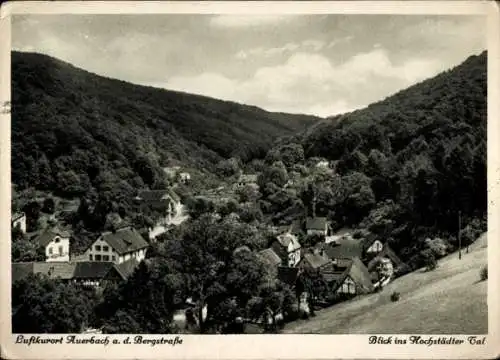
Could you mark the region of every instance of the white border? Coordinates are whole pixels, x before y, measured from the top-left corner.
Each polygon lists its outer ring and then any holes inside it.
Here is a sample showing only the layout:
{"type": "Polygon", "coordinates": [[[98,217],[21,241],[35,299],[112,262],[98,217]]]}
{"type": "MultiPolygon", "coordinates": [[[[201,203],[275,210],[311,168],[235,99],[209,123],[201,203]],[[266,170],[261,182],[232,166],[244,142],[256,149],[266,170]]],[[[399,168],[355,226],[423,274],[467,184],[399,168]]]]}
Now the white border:
{"type": "MultiPolygon", "coordinates": [[[[10,229],[10,115],[0,114],[0,225],[2,237],[0,244],[1,263],[0,330],[1,357],[27,359],[59,359],[64,358],[81,359],[100,358],[119,359],[132,358],[157,359],[162,358],[185,359],[253,359],[257,358],[280,359],[382,358],[389,359],[411,358],[416,359],[439,358],[465,359],[494,358],[500,356],[499,276],[498,257],[500,245],[498,241],[500,217],[498,206],[499,201],[500,165],[500,145],[497,139],[500,134],[499,108],[499,73],[500,17],[497,5],[491,1],[409,1],[405,2],[381,1],[365,1],[261,2],[98,2],[5,2],[0,14],[0,68],[0,101],[10,100],[10,16],[14,14],[157,14],[161,13],[248,14],[407,14],[465,15],[482,14],[488,17],[488,206],[489,225],[488,236],[489,279],[488,284],[488,308],[489,332],[486,346],[470,346],[368,345],[368,335],[194,335],[182,336],[183,344],[178,346],[160,345],[154,347],[133,345],[106,346],[96,345],[32,345],[28,347],[14,344],[11,336],[10,293],[10,229]]],[[[122,339],[127,336],[109,336],[122,339]]],[[[455,336],[464,340],[463,334],[455,336]]]]}

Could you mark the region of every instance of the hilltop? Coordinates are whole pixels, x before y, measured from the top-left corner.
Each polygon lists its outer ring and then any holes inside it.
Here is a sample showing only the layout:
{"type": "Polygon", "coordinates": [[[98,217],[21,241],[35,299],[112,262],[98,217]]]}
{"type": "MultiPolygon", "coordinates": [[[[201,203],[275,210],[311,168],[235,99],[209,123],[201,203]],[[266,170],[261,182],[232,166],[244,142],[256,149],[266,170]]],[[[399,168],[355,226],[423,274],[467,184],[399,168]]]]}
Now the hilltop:
{"type": "Polygon", "coordinates": [[[362,109],[327,119],[276,145],[267,155],[268,164],[298,185],[295,193],[281,194],[279,198],[273,193],[265,194],[264,200],[270,203],[295,204],[279,210],[286,215],[285,223],[302,217],[301,206],[311,212],[313,207],[317,215],[328,217],[334,228],[349,227],[370,232],[388,241],[393,249],[414,269],[422,265],[427,238],[440,238],[439,242],[451,249],[456,249],[459,217],[461,221],[462,240],[470,243],[478,233],[486,230],[487,162],[487,52],[469,57],[461,64],[362,109]],[[302,165],[310,163],[312,158],[327,164],[328,170],[326,174],[304,171],[302,165]]]}
{"type": "Polygon", "coordinates": [[[12,182],[20,189],[31,187],[41,190],[52,190],[63,196],[76,196],[93,189],[98,192],[107,187],[120,187],[127,192],[142,186],[161,186],[162,168],[173,164],[195,168],[205,174],[213,174],[215,164],[226,157],[237,156],[244,160],[264,155],[275,139],[302,130],[320,119],[312,116],[268,112],[259,108],[211,98],[138,85],[96,75],[49,56],[34,53],[12,52],[12,182]]]}

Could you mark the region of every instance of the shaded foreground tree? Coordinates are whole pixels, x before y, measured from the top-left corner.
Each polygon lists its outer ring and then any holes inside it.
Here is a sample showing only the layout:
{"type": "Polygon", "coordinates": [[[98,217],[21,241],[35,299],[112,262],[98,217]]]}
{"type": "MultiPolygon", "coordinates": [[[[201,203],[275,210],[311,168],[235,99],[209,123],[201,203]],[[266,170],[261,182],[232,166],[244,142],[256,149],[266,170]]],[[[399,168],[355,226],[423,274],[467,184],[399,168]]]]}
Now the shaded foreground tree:
{"type": "Polygon", "coordinates": [[[36,274],[14,282],[12,286],[12,328],[14,333],[79,333],[88,325],[92,317],[93,308],[97,300],[93,290],[83,290],[72,284],[67,284],[36,274]]]}
{"type": "Polygon", "coordinates": [[[121,284],[117,288],[112,286],[105,289],[103,301],[96,308],[96,318],[99,319],[96,325],[103,328],[104,333],[149,333],[154,334],[169,333],[173,331],[172,322],[174,307],[174,285],[165,267],[160,268],[151,263],[142,262],[126,282],[121,284]]]}

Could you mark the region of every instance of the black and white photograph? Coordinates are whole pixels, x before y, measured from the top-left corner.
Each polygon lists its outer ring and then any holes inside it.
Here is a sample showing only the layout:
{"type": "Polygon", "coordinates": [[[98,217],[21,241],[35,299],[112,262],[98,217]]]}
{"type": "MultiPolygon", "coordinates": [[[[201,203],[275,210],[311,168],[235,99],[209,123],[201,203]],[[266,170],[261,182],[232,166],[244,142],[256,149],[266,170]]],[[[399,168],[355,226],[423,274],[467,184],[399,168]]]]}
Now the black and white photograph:
{"type": "Polygon", "coordinates": [[[80,334],[84,335],[151,334],[194,335],[268,335],[297,334],[345,335],[434,334],[434,339],[448,335],[471,335],[479,344],[489,334],[488,268],[488,242],[499,240],[489,232],[488,175],[489,148],[488,119],[488,16],[484,13],[457,14],[270,13],[164,13],[26,13],[9,15],[11,27],[10,64],[10,99],[3,104],[10,117],[10,233],[10,254],[2,254],[2,263],[10,259],[10,316],[13,339],[27,345],[31,334],[80,334]]]}

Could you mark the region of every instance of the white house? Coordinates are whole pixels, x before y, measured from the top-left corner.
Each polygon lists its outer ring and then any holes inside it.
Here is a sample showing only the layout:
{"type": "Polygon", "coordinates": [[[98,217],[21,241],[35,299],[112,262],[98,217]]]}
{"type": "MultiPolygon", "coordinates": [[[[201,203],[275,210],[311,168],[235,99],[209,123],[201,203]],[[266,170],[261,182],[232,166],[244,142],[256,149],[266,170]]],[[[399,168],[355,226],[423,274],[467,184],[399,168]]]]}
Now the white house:
{"type": "Polygon", "coordinates": [[[308,217],[306,221],[306,231],[307,235],[316,235],[327,236],[329,231],[328,232],[329,228],[328,222],[326,217],[308,217]]]}
{"type": "Polygon", "coordinates": [[[134,259],[138,262],[144,260],[149,244],[136,230],[130,227],[125,227],[115,231],[105,232],[87,248],[82,257],[85,261],[112,262],[116,264],[120,264],[131,259],[134,259]]]}
{"type": "Polygon", "coordinates": [[[19,228],[24,234],[26,231],[26,217],[25,213],[21,213],[23,212],[19,213],[14,213],[11,218],[11,224],[12,228],[14,228],[19,227],[19,228]]]}
{"type": "Polygon", "coordinates": [[[36,242],[45,249],[46,262],[64,262],[69,261],[70,257],[70,239],[71,235],[68,231],[59,229],[56,225],[56,227],[50,228],[34,239],[36,242]]]}
{"type": "Polygon", "coordinates": [[[271,247],[274,251],[281,259],[284,266],[295,267],[300,262],[301,258],[301,245],[298,240],[296,236],[288,232],[277,236],[277,240],[272,243],[271,247]]]}
{"type": "Polygon", "coordinates": [[[179,175],[179,179],[181,183],[186,184],[191,180],[191,177],[189,173],[187,172],[180,172],[179,175]]]}
{"type": "Polygon", "coordinates": [[[373,241],[373,243],[366,249],[366,253],[369,254],[377,254],[383,250],[383,245],[381,241],[377,239],[378,240],[373,241]]]}

